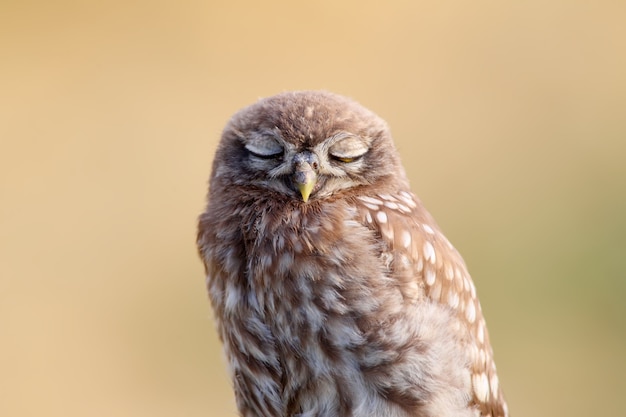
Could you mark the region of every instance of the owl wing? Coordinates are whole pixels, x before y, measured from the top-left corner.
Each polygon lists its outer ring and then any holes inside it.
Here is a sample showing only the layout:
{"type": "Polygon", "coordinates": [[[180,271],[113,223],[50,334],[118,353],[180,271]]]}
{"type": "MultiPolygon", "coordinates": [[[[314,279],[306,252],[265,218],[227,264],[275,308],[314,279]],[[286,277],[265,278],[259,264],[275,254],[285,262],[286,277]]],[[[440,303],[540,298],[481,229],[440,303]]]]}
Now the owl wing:
{"type": "Polygon", "coordinates": [[[361,222],[379,235],[383,245],[383,257],[387,259],[391,269],[391,274],[398,280],[404,296],[416,299],[425,297],[447,307],[454,312],[466,330],[468,343],[467,350],[470,360],[473,404],[480,410],[482,416],[504,417],[508,415],[506,404],[499,387],[498,378],[486,326],[474,285],[461,256],[441,232],[432,217],[412,193],[405,191],[399,191],[393,195],[383,194],[357,197],[356,204],[361,222]]]}

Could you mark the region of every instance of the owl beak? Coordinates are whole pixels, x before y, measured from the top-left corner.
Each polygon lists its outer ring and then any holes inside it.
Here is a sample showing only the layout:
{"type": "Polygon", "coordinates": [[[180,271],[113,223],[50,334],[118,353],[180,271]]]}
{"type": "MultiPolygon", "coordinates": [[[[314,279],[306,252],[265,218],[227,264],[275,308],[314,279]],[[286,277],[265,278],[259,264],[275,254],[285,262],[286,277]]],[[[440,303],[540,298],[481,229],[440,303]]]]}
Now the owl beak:
{"type": "Polygon", "coordinates": [[[294,166],[293,183],[300,193],[304,202],[307,202],[317,182],[317,169],[319,164],[319,160],[315,153],[307,150],[295,155],[293,162],[294,166]]]}
{"type": "Polygon", "coordinates": [[[294,183],[298,189],[301,195],[304,202],[307,202],[312,191],[317,181],[317,175],[311,165],[307,163],[303,163],[297,167],[293,177],[294,183]]]}

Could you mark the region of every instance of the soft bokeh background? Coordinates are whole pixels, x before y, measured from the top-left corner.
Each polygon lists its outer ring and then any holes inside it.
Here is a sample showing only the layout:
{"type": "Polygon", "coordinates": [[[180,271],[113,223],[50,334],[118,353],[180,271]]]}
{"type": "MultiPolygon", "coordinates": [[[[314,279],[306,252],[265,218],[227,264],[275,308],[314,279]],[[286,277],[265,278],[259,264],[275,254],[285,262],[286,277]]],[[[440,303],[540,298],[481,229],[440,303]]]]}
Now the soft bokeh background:
{"type": "Polygon", "coordinates": [[[486,311],[503,386],[514,416],[553,416],[626,415],[626,103],[626,3],[617,1],[535,0],[522,2],[470,1],[321,1],[315,2],[5,1],[0,2],[0,416],[234,416],[234,405],[203,285],[203,270],[195,252],[195,221],[203,206],[211,159],[222,127],[233,112],[263,96],[291,89],[326,89],[354,97],[389,121],[414,187],[469,264],[486,311]]]}

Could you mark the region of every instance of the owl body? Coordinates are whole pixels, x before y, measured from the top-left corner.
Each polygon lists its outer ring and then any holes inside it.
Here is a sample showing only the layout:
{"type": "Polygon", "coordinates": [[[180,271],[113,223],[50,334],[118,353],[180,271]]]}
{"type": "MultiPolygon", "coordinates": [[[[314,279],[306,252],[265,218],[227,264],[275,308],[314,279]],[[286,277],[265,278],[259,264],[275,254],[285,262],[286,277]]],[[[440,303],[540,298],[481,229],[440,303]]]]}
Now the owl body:
{"type": "Polygon", "coordinates": [[[207,210],[200,216],[198,244],[207,272],[207,286],[233,380],[238,409],[242,416],[290,417],[295,416],[343,417],[502,416],[508,414],[499,387],[485,325],[473,284],[461,258],[411,191],[384,121],[348,99],[325,92],[293,92],[263,100],[236,114],[225,129],[213,166],[207,210]]]}

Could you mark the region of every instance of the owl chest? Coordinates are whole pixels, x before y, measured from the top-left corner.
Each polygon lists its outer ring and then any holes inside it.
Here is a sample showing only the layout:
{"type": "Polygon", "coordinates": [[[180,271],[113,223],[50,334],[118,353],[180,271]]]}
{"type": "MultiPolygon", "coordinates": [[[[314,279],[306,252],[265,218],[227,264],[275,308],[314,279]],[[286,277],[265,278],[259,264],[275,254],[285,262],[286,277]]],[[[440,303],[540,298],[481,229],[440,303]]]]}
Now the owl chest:
{"type": "Polygon", "coordinates": [[[357,243],[358,235],[330,233],[323,226],[311,225],[306,229],[290,227],[256,235],[253,246],[248,244],[245,291],[255,321],[262,322],[285,372],[289,374],[289,381],[300,381],[303,385],[308,380],[336,371],[338,367],[356,362],[353,356],[365,342],[360,323],[379,308],[378,296],[371,291],[383,277],[377,270],[376,254],[370,246],[364,244],[363,238],[357,243]]]}
{"type": "Polygon", "coordinates": [[[342,287],[337,271],[322,268],[314,258],[299,259],[299,266],[278,273],[260,274],[250,278],[263,282],[262,286],[252,286],[250,297],[256,299],[258,306],[255,319],[263,323],[272,342],[266,347],[273,353],[280,368],[279,384],[282,398],[288,410],[290,402],[306,409],[305,403],[316,401],[331,392],[328,402],[335,403],[337,394],[336,381],[346,378],[356,384],[362,376],[357,363],[363,362],[359,357],[367,340],[359,326],[359,320],[362,315],[355,300],[342,287]]]}
{"type": "Polygon", "coordinates": [[[304,351],[316,349],[318,345],[333,342],[329,338],[344,340],[354,340],[353,334],[358,333],[357,319],[361,314],[364,301],[356,287],[366,285],[362,278],[348,275],[322,254],[305,254],[290,250],[284,250],[278,254],[265,250],[251,257],[253,265],[249,270],[248,283],[248,295],[260,320],[267,325],[277,346],[285,356],[293,355],[300,356],[304,351]]]}
{"type": "MultiPolygon", "coordinates": [[[[262,222],[249,230],[239,247],[244,248],[240,256],[224,256],[223,272],[230,271],[222,280],[212,280],[224,290],[215,292],[218,296],[214,298],[218,311],[224,311],[220,326],[232,365],[242,381],[248,380],[261,393],[275,392],[279,403],[283,404],[286,410],[291,410],[290,404],[298,404],[298,410],[304,410],[325,396],[329,397],[322,403],[348,406],[352,400],[362,403],[377,396],[365,382],[363,369],[369,369],[378,361],[380,346],[371,339],[385,327],[389,306],[400,310],[403,300],[389,273],[386,263],[368,230],[356,221],[344,217],[341,221],[328,221],[331,226],[310,221],[305,228],[286,223],[284,227],[263,228],[262,222]]],[[[233,248],[228,241],[216,241],[217,245],[233,248]]],[[[311,415],[338,415],[319,412],[311,415]]],[[[282,415],[300,414],[296,411],[282,415]]],[[[228,255],[237,255],[233,250],[228,255]]]]}

